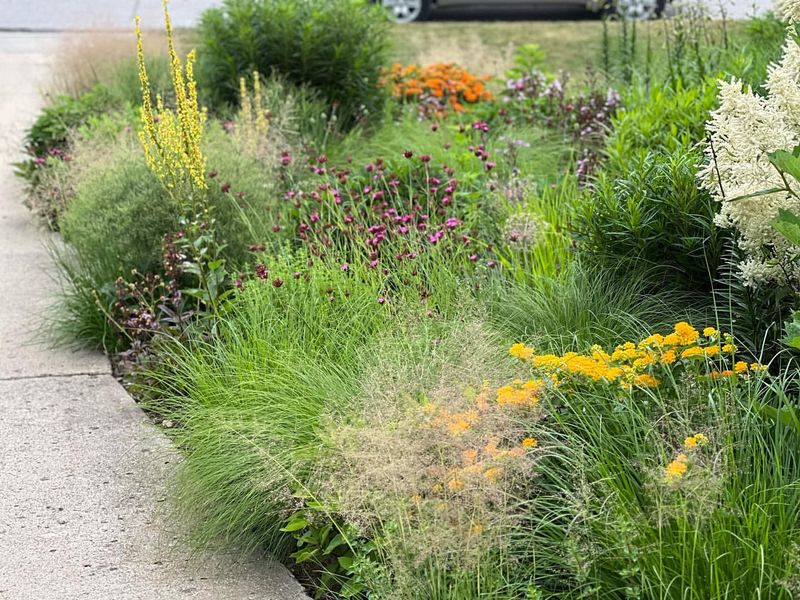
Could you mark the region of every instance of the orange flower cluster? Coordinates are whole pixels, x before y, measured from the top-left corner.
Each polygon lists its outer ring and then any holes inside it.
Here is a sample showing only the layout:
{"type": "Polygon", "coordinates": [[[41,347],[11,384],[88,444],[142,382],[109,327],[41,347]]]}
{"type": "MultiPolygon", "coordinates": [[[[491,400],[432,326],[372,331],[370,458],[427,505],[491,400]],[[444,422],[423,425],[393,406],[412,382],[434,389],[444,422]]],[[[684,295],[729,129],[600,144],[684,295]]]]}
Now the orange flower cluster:
{"type": "Polygon", "coordinates": [[[709,444],[709,439],[704,433],[696,433],[696,434],[686,437],[683,443],[683,450],[664,468],[664,475],[666,483],[675,485],[681,481],[687,473],[693,460],[697,458],[699,449],[703,448],[709,444]]]}
{"type": "Polygon", "coordinates": [[[486,86],[489,76],[477,77],[465,69],[452,63],[441,63],[423,67],[414,64],[405,66],[396,63],[384,73],[381,82],[383,86],[389,87],[395,97],[404,100],[422,100],[426,98],[434,98],[442,103],[443,111],[448,105],[454,112],[465,112],[465,105],[493,99],[486,86]]]}
{"type": "Polygon", "coordinates": [[[544,382],[528,382],[516,381],[511,385],[494,390],[488,381],[479,390],[467,391],[463,399],[471,405],[464,410],[450,410],[431,402],[421,405],[424,427],[438,429],[456,439],[456,448],[460,447],[459,456],[448,467],[438,466],[441,471],[433,474],[436,480],[428,492],[438,496],[447,492],[454,494],[476,490],[486,485],[497,485],[503,480],[514,461],[521,459],[538,447],[538,441],[532,437],[507,438],[504,431],[496,430],[498,412],[516,408],[534,409],[538,403],[537,395],[544,387],[544,382]]]}

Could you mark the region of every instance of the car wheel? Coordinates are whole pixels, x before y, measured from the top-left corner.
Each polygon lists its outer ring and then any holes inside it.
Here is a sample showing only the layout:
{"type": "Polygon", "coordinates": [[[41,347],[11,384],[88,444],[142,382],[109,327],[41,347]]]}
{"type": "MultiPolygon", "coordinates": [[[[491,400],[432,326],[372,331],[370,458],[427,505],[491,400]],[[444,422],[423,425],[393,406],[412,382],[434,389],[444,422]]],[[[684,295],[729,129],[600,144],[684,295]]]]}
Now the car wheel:
{"type": "Polygon", "coordinates": [[[431,0],[380,0],[382,5],[386,10],[391,21],[398,23],[409,23],[424,20],[429,17],[431,8],[431,0]]]}

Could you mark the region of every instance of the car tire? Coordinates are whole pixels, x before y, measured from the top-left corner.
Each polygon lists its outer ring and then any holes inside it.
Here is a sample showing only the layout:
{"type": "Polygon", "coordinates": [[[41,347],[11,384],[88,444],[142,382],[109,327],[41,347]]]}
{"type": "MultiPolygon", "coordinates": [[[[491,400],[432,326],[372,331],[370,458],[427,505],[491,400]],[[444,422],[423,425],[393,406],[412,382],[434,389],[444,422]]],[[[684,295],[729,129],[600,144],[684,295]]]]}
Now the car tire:
{"type": "Polygon", "coordinates": [[[375,0],[385,8],[391,21],[402,24],[427,20],[430,16],[431,10],[432,0],[375,0]]]}

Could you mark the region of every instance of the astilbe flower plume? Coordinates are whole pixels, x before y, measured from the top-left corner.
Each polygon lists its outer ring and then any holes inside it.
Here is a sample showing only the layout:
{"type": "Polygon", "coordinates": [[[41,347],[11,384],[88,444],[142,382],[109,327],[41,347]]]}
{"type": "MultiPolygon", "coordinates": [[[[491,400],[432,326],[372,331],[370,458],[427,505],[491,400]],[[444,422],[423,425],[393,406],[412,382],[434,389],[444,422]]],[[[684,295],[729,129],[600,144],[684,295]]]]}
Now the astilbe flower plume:
{"type": "MultiPolygon", "coordinates": [[[[797,213],[800,209],[800,199],[786,191],[762,192],[786,187],[782,177],[770,162],[768,154],[780,150],[792,151],[800,142],[800,47],[793,35],[788,35],[781,60],[771,66],[764,87],[768,93],[763,97],[746,88],[742,82],[734,79],[720,83],[719,106],[706,126],[711,139],[706,151],[708,162],[700,174],[701,183],[722,206],[715,220],[718,226],[737,230],[739,245],[745,256],[739,265],[740,276],[745,284],[753,287],[767,283],[800,284],[800,265],[795,259],[800,255],[800,251],[771,226],[781,209],[797,213]]],[[[800,17],[800,0],[781,2],[785,18],[790,22],[797,22],[800,17]]],[[[797,189],[798,182],[786,175],[792,188],[797,189]]]]}

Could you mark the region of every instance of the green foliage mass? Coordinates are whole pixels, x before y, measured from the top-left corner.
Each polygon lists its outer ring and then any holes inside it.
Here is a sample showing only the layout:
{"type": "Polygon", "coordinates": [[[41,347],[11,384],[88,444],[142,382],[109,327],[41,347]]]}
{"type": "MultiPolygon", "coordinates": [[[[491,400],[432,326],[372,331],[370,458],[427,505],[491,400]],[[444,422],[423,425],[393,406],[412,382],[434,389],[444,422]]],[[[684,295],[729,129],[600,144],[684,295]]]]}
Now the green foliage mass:
{"type": "Polygon", "coordinates": [[[222,7],[211,9],[204,14],[199,30],[200,44],[199,50],[198,79],[204,91],[204,98],[214,106],[221,107],[226,104],[237,104],[240,77],[251,75],[254,70],[266,76],[275,74],[298,86],[305,86],[317,92],[326,104],[329,117],[335,114],[341,127],[348,128],[365,118],[380,115],[386,98],[377,83],[387,59],[387,38],[384,23],[379,13],[354,0],[226,0],[222,7]]]}

